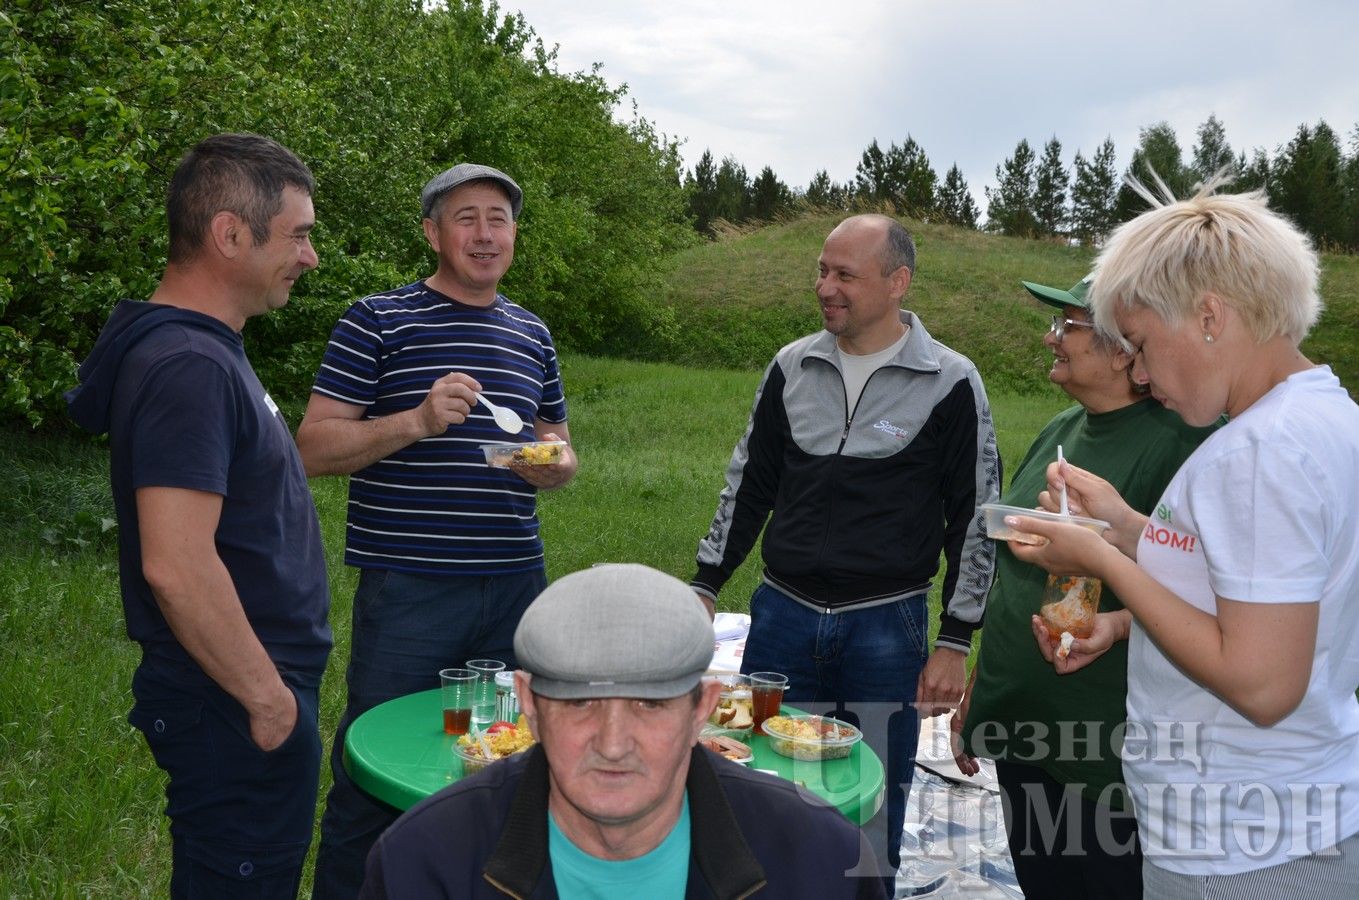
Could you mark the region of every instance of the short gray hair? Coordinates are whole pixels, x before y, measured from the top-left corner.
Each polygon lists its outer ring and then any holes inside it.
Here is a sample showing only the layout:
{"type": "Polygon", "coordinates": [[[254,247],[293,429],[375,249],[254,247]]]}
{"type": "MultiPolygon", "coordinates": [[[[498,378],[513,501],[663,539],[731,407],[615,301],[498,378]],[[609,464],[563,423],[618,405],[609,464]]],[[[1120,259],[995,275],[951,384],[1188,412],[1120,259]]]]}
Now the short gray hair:
{"type": "Polygon", "coordinates": [[[888,276],[899,268],[906,267],[913,277],[916,263],[916,248],[912,237],[908,230],[897,221],[889,217],[885,217],[888,223],[883,255],[883,275],[888,276]]]}
{"type": "Polygon", "coordinates": [[[293,187],[311,197],[316,183],[311,172],[292,152],[272,139],[251,133],[222,133],[205,138],[183,155],[169,183],[166,204],[169,239],[168,261],[172,263],[186,263],[194,258],[207,240],[212,220],[218,212],[232,212],[250,229],[253,245],[259,246],[269,242],[271,220],[283,210],[285,188],[293,187]]]}
{"type": "Polygon", "coordinates": [[[1218,295],[1240,315],[1258,343],[1285,335],[1298,345],[1319,318],[1322,304],[1318,291],[1319,264],[1310,239],[1289,221],[1268,208],[1263,193],[1219,194],[1214,192],[1230,180],[1224,169],[1209,179],[1188,199],[1176,201],[1161,179],[1153,173],[1157,193],[1132,178],[1124,180],[1153,207],[1117,229],[1097,259],[1089,302],[1098,329],[1117,335],[1116,310],[1146,307],[1169,325],[1191,316],[1205,293],[1218,295]]]}

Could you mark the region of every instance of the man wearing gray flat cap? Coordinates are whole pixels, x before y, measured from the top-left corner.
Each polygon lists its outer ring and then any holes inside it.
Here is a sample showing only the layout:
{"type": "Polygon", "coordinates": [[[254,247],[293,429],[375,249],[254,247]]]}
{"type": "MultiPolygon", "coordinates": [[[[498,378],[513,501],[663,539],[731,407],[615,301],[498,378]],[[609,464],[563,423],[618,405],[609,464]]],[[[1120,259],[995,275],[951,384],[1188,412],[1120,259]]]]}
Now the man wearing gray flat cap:
{"type": "Polygon", "coordinates": [[[526,611],[515,634],[517,691],[537,745],[489,766],[412,807],[375,843],[361,897],[555,898],[559,897],[732,898],[882,898],[886,895],[871,851],[858,829],[833,808],[779,777],[749,770],[696,745],[698,734],[717,701],[720,683],[701,680],[715,647],[711,622],[686,583],[644,565],[614,564],[579,571],[553,582],[526,611]]]}
{"type": "Polygon", "coordinates": [[[504,171],[464,162],[432,177],[421,194],[422,228],[438,262],[435,273],[418,282],[358,300],[344,313],[332,333],[296,440],[309,476],[351,473],[345,562],[360,569],[346,682],[349,697],[330,755],[334,780],[323,817],[314,897],[348,900],[358,894],[367,850],[398,813],[353,785],[341,763],[348,724],[368,709],[395,697],[437,686],[439,670],[475,658],[497,659],[514,668],[513,634],[522,613],[547,583],[536,509],[536,490],[560,487],[573,478],[578,462],[569,444],[566,404],[553,340],[542,320],[498,291],[512,258],[524,191],[504,171]],[[566,440],[558,463],[491,469],[480,447],[484,443],[566,440]],[[518,435],[501,430],[482,397],[527,423],[518,435]]]}

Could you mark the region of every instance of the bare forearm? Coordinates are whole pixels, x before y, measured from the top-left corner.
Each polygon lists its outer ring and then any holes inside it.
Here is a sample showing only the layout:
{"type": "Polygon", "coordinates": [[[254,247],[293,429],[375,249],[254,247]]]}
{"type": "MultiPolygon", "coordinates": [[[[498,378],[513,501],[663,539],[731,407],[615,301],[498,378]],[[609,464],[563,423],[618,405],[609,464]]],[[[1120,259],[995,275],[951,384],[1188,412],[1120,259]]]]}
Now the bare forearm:
{"type": "Polygon", "coordinates": [[[1147,516],[1129,508],[1122,520],[1114,525],[1110,532],[1106,532],[1105,539],[1115,546],[1122,554],[1131,560],[1137,560],[1137,547],[1148,520],[1147,516]]]}
{"type": "Polygon", "coordinates": [[[248,622],[231,578],[221,561],[215,556],[211,559],[182,558],[161,563],[148,561],[146,573],[159,607],[175,637],[209,677],[253,714],[263,715],[280,702],[280,691],[287,691],[276,668],[248,622]]]}
{"type": "Polygon", "coordinates": [[[1250,622],[1239,627],[1226,623],[1219,600],[1219,616],[1204,612],[1169,591],[1128,558],[1112,555],[1103,580],[1114,591],[1164,654],[1191,678],[1250,720],[1262,726],[1273,724],[1298,706],[1310,675],[1315,632],[1310,643],[1294,617],[1301,609],[1259,604],[1249,605],[1250,622]],[[1271,625],[1267,618],[1276,611],[1280,621],[1271,625]]]}
{"type": "Polygon", "coordinates": [[[358,471],[429,435],[417,408],[399,413],[372,419],[329,418],[304,421],[297,431],[297,444],[308,476],[348,474],[358,471]]]}
{"type": "Polygon", "coordinates": [[[142,572],[173,634],[209,677],[243,706],[249,716],[251,737],[257,746],[267,751],[279,746],[294,731],[298,712],[295,698],[268,656],[247,619],[233,581],[218,553],[214,536],[222,515],[223,495],[176,488],[146,487],[136,490],[138,522],[142,544],[142,572]]]}

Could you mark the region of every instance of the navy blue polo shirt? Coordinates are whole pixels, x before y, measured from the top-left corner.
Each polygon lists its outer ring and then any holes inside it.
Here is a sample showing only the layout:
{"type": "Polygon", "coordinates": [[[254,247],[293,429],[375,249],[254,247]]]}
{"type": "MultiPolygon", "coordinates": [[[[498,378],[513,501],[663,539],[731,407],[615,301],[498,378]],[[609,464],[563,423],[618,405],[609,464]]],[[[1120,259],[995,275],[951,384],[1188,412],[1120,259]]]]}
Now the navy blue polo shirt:
{"type": "MultiPolygon", "coordinates": [[[[128,634],[152,655],[185,660],[189,657],[170,630],[142,573],[135,492],[142,487],[181,488],[218,494],[224,499],[215,538],[216,548],[233,581],[247,619],[273,661],[283,669],[322,672],[332,642],[328,621],[329,593],[318,520],[299,455],[289,429],[246,358],[240,335],[218,320],[190,311],[128,301],[116,309],[100,340],[112,340],[143,314],[154,313],[162,318],[103,370],[102,376],[113,380],[109,409],[112,488],[120,526],[119,549],[122,593],[128,634]]],[[[97,370],[86,381],[101,378],[97,370]]]]}

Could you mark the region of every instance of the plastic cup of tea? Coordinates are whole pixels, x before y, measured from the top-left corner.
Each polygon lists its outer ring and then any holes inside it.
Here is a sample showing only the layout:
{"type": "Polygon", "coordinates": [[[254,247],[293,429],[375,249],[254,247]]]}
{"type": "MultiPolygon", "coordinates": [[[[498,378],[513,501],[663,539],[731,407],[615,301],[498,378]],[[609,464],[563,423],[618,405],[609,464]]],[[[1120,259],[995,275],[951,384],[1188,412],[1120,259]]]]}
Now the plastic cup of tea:
{"type": "Polygon", "coordinates": [[[788,683],[788,677],[782,674],[771,672],[759,672],[750,674],[754,727],[754,733],[764,734],[763,723],[766,719],[779,715],[783,695],[788,683]]]}
{"type": "Polygon", "coordinates": [[[506,666],[502,661],[490,659],[467,660],[466,668],[477,673],[478,677],[474,690],[472,705],[472,722],[480,726],[487,725],[495,721],[496,696],[495,679],[496,674],[505,670],[506,666]]]}
{"type": "Polygon", "coordinates": [[[1040,618],[1048,632],[1050,643],[1055,646],[1060,645],[1062,632],[1067,632],[1077,639],[1089,637],[1093,630],[1102,590],[1102,582],[1094,576],[1071,576],[1049,575],[1043,591],[1039,613],[1040,618]]]}
{"type": "Polygon", "coordinates": [[[443,725],[444,732],[453,736],[468,733],[471,720],[474,689],[479,677],[477,672],[464,668],[448,668],[440,671],[443,725]]]}

